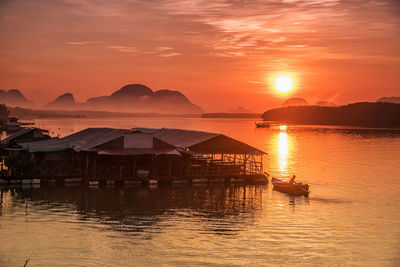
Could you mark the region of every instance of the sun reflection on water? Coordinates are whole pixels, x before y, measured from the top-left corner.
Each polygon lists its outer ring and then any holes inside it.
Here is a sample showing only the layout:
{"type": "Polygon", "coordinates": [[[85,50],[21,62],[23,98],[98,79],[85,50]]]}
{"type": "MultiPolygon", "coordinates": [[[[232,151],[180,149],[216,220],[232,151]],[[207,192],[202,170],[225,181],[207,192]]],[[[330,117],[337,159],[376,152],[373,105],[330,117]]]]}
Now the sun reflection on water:
{"type": "Polygon", "coordinates": [[[285,132],[280,132],[278,138],[278,157],[279,171],[282,173],[287,173],[289,150],[289,145],[288,134],[285,132]]]}

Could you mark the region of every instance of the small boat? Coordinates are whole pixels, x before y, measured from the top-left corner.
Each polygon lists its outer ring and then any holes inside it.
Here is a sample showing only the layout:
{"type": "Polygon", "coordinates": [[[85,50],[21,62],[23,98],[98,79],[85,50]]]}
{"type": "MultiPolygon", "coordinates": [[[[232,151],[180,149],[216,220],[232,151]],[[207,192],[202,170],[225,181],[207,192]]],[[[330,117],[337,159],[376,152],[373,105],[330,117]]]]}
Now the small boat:
{"type": "Polygon", "coordinates": [[[309,190],[309,185],[300,183],[290,184],[291,183],[276,178],[272,178],[271,181],[274,187],[273,188],[274,190],[291,195],[296,196],[303,196],[301,195],[308,197],[310,191],[309,190]]]}
{"type": "Polygon", "coordinates": [[[255,122],[256,127],[259,128],[269,128],[270,126],[270,124],[269,123],[265,121],[260,121],[262,122],[255,122]]]}

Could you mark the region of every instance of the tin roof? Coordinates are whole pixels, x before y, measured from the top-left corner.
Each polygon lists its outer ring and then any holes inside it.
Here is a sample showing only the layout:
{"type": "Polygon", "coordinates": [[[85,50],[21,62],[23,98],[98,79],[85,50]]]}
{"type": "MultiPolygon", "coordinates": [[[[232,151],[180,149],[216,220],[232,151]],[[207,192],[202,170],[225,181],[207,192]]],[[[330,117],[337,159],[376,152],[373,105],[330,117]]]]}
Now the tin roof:
{"type": "Polygon", "coordinates": [[[128,149],[108,149],[100,150],[99,149],[98,154],[105,155],[174,155],[181,156],[182,152],[177,149],[171,148],[173,149],[163,149],[143,148],[130,148],[128,149]]]}
{"type": "Polygon", "coordinates": [[[89,150],[90,149],[101,144],[108,142],[124,135],[125,134],[131,131],[126,129],[102,128],[87,128],[87,129],[77,132],[61,139],[67,143],[77,151],[89,150]]]}
{"type": "Polygon", "coordinates": [[[69,144],[58,138],[52,138],[47,140],[31,142],[18,143],[18,145],[22,147],[22,148],[31,152],[51,152],[64,150],[72,148],[69,144]]]}
{"type": "Polygon", "coordinates": [[[104,128],[89,128],[60,139],[54,138],[47,140],[20,144],[23,148],[27,148],[33,152],[51,150],[59,150],[71,148],[77,151],[83,151],[96,150],[99,154],[120,155],[138,155],[138,153],[148,154],[177,153],[183,152],[201,154],[236,154],[259,155],[265,154],[265,152],[240,141],[222,134],[200,131],[163,128],[159,129],[143,128],[124,129],[104,128]],[[123,145],[119,149],[100,149],[98,146],[122,137],[124,140],[123,145]],[[155,138],[172,146],[169,148],[154,147],[155,138]]]}
{"type": "Polygon", "coordinates": [[[201,131],[165,128],[158,129],[134,128],[131,130],[145,132],[149,130],[153,130],[153,135],[157,138],[176,147],[201,154],[238,154],[261,155],[266,153],[245,143],[222,134],[201,131]]]}
{"type": "Polygon", "coordinates": [[[13,134],[2,140],[1,143],[6,143],[19,137],[32,131],[36,131],[42,134],[43,134],[39,129],[32,127],[27,127],[19,130],[13,134]]]}

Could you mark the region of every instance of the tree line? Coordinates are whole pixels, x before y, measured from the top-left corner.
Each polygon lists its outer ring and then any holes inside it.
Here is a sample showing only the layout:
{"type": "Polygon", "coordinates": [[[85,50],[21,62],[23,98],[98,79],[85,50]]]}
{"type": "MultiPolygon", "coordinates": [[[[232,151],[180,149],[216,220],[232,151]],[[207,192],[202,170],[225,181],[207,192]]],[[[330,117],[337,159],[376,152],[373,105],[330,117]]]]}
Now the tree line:
{"type": "Polygon", "coordinates": [[[376,102],[372,103],[368,102],[360,102],[342,106],[334,107],[312,106],[293,106],[268,110],[262,116],[263,119],[267,121],[277,121],[285,123],[323,125],[334,125],[357,126],[369,127],[390,128],[400,128],[400,104],[380,102],[376,102]]]}

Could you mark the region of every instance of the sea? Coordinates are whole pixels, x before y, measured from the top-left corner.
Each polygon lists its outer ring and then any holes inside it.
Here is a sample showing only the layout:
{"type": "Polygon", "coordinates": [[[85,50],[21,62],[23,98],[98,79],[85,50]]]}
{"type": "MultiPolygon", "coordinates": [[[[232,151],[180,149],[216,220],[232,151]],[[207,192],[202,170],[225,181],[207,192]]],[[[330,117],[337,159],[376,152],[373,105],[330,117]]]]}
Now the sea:
{"type": "Polygon", "coordinates": [[[43,186],[36,187],[28,186],[0,187],[0,266],[132,266],[400,266],[400,130],[329,126],[273,125],[269,128],[255,128],[254,119],[180,118],[128,118],[89,118],[33,119],[37,126],[48,129],[52,135],[61,137],[89,127],[102,127],[127,128],[137,127],[190,129],[221,133],[247,143],[268,153],[263,157],[264,169],[272,176],[286,179],[295,174],[297,180],[310,185],[310,197],[292,197],[274,190],[272,185],[210,185],[133,187],[43,186]]]}

